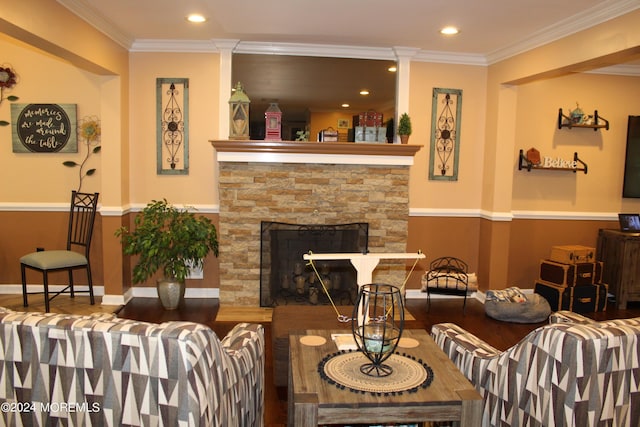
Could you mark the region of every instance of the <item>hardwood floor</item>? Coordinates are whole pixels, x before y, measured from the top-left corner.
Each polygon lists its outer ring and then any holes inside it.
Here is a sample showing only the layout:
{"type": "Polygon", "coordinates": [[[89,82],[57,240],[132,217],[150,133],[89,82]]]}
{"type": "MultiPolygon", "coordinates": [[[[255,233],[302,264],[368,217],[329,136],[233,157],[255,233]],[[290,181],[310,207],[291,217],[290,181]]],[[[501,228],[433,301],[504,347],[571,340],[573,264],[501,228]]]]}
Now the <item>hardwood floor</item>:
{"type": "MultiPolygon", "coordinates": [[[[78,294],[72,299],[67,295],[61,294],[52,301],[50,305],[50,311],[54,313],[67,314],[89,314],[97,312],[113,313],[122,307],[115,305],[101,305],[101,297],[95,297],[95,304],[91,306],[90,300],[88,295],[78,294]]],[[[0,306],[16,311],[31,312],[45,312],[44,295],[28,295],[28,307],[23,307],[23,298],[22,294],[0,294],[0,306]]]]}
{"type": "MultiPolygon", "coordinates": [[[[263,309],[249,310],[231,310],[222,321],[216,319],[220,309],[217,299],[186,299],[177,310],[170,311],[164,310],[157,298],[135,298],[123,307],[101,306],[99,297],[92,307],[88,302],[88,297],[78,296],[72,300],[65,296],[60,296],[52,305],[52,311],[64,313],[85,313],[99,311],[115,311],[119,317],[159,323],[164,321],[181,320],[197,322],[210,326],[221,338],[239,321],[258,321],[265,326],[266,355],[265,366],[265,427],[278,427],[286,425],[287,410],[286,390],[273,386],[273,363],[271,353],[271,336],[270,323],[263,309]],[[238,319],[231,319],[232,315],[237,315],[238,319]]],[[[425,300],[412,299],[407,302],[407,309],[415,319],[408,322],[408,327],[430,330],[432,325],[443,322],[451,322],[459,325],[501,350],[505,350],[518,342],[534,329],[547,323],[529,324],[518,324],[497,321],[485,316],[484,305],[477,300],[469,299],[464,315],[462,309],[462,301],[457,299],[434,299],[429,312],[425,300]]],[[[585,314],[596,320],[619,318],[640,317],[640,303],[631,303],[627,310],[617,310],[610,304],[605,312],[585,314]]],[[[24,311],[21,295],[0,295],[0,305],[16,310],[24,311]]],[[[29,311],[43,311],[42,303],[31,297],[29,311]]]]}

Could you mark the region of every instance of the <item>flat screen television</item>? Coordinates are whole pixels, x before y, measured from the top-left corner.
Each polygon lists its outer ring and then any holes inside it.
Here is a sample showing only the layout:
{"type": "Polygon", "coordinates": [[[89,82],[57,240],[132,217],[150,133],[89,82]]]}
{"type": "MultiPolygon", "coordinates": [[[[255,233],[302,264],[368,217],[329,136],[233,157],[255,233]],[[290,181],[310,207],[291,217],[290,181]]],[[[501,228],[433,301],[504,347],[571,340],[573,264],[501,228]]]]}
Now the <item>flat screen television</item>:
{"type": "Polygon", "coordinates": [[[640,116],[629,116],[628,120],[627,139],[624,174],[623,195],[624,198],[640,198],[640,116]]]}

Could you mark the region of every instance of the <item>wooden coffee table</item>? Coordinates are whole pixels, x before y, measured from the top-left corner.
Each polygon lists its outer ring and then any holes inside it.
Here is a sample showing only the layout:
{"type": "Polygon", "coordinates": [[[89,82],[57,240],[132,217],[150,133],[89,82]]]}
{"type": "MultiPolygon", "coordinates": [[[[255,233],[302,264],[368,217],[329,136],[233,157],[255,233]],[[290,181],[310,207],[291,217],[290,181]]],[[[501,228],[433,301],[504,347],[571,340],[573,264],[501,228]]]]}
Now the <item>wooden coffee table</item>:
{"type": "Polygon", "coordinates": [[[337,348],[331,338],[331,333],[344,333],[344,330],[310,330],[290,334],[290,362],[288,392],[288,425],[292,427],[306,427],[321,424],[382,423],[418,423],[426,421],[460,421],[461,426],[477,426],[481,417],[482,405],[482,397],[445,354],[435,343],[426,331],[417,329],[403,331],[403,337],[417,340],[417,347],[409,348],[398,348],[398,351],[422,360],[433,370],[433,380],[427,388],[420,388],[416,391],[384,395],[376,395],[366,392],[354,392],[347,389],[341,389],[321,378],[318,372],[318,366],[327,355],[337,352],[337,348]],[[306,344],[312,341],[308,337],[321,337],[326,339],[326,343],[319,345],[309,345],[301,343],[301,337],[306,344]]]}

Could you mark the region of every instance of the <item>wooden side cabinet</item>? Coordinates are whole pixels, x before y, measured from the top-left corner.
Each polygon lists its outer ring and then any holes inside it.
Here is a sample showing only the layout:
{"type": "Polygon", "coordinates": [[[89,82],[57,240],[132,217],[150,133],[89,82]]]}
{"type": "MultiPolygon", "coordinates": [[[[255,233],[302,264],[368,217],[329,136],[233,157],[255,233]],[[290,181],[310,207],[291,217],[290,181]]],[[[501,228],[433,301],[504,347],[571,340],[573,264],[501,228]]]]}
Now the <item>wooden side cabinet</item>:
{"type": "Polygon", "coordinates": [[[616,308],[626,310],[628,301],[640,301],[640,233],[631,233],[615,230],[599,229],[596,256],[597,260],[603,262],[603,273],[602,282],[609,284],[609,292],[614,294],[616,298],[616,308]]]}

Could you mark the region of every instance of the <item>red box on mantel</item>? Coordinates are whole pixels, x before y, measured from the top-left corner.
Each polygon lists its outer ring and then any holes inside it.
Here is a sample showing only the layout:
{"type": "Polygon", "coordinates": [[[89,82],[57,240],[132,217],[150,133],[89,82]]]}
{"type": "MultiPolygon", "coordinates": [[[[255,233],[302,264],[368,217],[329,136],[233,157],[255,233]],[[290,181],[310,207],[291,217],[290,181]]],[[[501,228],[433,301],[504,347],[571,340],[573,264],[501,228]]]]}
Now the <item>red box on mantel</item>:
{"type": "Polygon", "coordinates": [[[366,112],[361,112],[358,116],[354,116],[354,126],[375,127],[381,127],[383,120],[383,113],[378,113],[372,110],[370,110],[366,112]]]}

